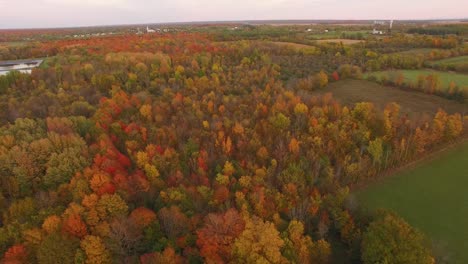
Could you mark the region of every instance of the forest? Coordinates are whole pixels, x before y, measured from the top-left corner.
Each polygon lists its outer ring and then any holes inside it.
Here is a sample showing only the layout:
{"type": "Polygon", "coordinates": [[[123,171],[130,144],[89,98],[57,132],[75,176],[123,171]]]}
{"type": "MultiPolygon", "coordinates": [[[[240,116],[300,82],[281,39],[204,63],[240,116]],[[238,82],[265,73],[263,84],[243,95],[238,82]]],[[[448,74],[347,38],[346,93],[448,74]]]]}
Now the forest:
{"type": "MultiPolygon", "coordinates": [[[[390,71],[426,69],[435,61],[468,55],[468,47],[459,28],[410,29],[379,37],[358,35],[362,42],[348,45],[341,42],[327,43],[304,37],[303,28],[296,27],[297,34],[284,35],[288,27],[273,28],[257,26],[231,31],[210,27],[166,33],[138,35],[127,31],[111,36],[73,39],[60,36],[74,33],[70,30],[54,32],[5,32],[0,39],[0,61],[44,57],[44,63],[29,74],[13,71],[0,78],[0,263],[319,263],[443,263],[427,236],[393,211],[383,210],[368,212],[353,199],[353,191],[436,150],[466,138],[468,95],[467,83],[452,83],[446,88],[435,73],[418,76],[414,82],[406,82],[403,75],[390,71]],[[463,106],[452,112],[443,108],[414,118],[396,101],[381,106],[369,100],[347,105],[327,92],[328,86],[350,79],[381,85],[381,89],[397,89],[443,98],[463,106]],[[9,45],[25,36],[37,38],[20,45],[9,45]],[[405,51],[422,49],[431,51],[412,54],[405,51]],[[379,78],[366,74],[375,71],[382,73],[379,78]]],[[[353,35],[340,34],[344,38],[357,38],[353,35]]]]}

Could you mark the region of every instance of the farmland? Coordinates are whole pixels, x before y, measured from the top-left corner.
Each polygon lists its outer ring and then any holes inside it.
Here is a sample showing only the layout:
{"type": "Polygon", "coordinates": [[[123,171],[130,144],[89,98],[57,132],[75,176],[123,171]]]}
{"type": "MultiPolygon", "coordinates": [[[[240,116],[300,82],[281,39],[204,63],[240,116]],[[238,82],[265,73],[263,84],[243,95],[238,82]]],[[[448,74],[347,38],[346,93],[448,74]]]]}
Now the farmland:
{"type": "Polygon", "coordinates": [[[309,39],[318,40],[339,39],[364,39],[368,36],[370,31],[368,30],[359,30],[353,31],[345,30],[345,28],[341,28],[343,29],[332,30],[328,32],[314,32],[308,35],[307,38],[309,39]]]}
{"type": "Polygon", "coordinates": [[[378,78],[387,77],[391,74],[395,74],[403,73],[405,82],[410,83],[415,83],[420,75],[427,76],[433,74],[439,76],[441,84],[443,88],[448,88],[452,80],[457,86],[468,89],[468,75],[450,72],[446,72],[430,70],[423,69],[421,70],[403,70],[393,71],[395,70],[386,71],[372,72],[367,74],[365,77],[374,76],[378,78]]]}
{"type": "Polygon", "coordinates": [[[313,93],[317,95],[322,95],[328,93],[332,93],[333,97],[343,104],[351,106],[362,101],[371,102],[378,107],[382,109],[387,103],[395,102],[399,104],[403,113],[407,114],[412,118],[417,119],[423,116],[431,116],[436,113],[439,108],[451,113],[459,112],[464,113],[468,111],[468,106],[464,104],[451,101],[447,99],[418,92],[408,91],[392,87],[383,86],[372,82],[357,80],[345,80],[333,83],[324,89],[313,93]]]}
{"type": "Polygon", "coordinates": [[[350,45],[364,42],[362,40],[344,39],[321,39],[316,41],[319,43],[343,43],[345,45],[350,45]]]}
{"type": "Polygon", "coordinates": [[[439,60],[430,63],[433,65],[448,64],[458,65],[456,64],[468,64],[468,56],[458,56],[460,57],[455,57],[439,60]]]}
{"type": "Polygon", "coordinates": [[[410,55],[428,55],[435,51],[435,52],[439,51],[443,51],[443,49],[434,49],[426,48],[423,48],[419,49],[413,49],[397,52],[391,54],[395,54],[410,55]]]}
{"type": "MultiPolygon", "coordinates": [[[[279,46],[283,46],[295,48],[300,49],[304,49],[313,48],[313,46],[302,44],[290,42],[283,42],[278,41],[274,42],[269,42],[275,44],[279,46]]],[[[268,43],[267,41],[266,43],[268,43]]]]}
{"type": "Polygon", "coordinates": [[[424,161],[411,168],[384,179],[357,193],[358,200],[369,209],[386,208],[396,211],[411,224],[428,234],[442,255],[450,258],[449,263],[468,263],[467,239],[468,229],[466,222],[468,215],[468,194],[465,189],[468,184],[468,142],[454,149],[444,152],[438,157],[424,161]]]}

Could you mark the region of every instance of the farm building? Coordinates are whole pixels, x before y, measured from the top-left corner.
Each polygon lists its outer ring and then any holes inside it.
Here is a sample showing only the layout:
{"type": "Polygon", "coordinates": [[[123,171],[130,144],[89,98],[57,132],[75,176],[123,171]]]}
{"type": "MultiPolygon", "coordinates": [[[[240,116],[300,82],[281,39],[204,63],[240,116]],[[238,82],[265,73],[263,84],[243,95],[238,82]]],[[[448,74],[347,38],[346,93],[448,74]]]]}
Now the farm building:
{"type": "Polygon", "coordinates": [[[24,73],[31,73],[32,69],[37,67],[40,66],[43,61],[43,59],[32,59],[28,60],[22,60],[4,61],[0,61],[0,75],[6,75],[8,72],[13,71],[18,71],[24,73]]]}

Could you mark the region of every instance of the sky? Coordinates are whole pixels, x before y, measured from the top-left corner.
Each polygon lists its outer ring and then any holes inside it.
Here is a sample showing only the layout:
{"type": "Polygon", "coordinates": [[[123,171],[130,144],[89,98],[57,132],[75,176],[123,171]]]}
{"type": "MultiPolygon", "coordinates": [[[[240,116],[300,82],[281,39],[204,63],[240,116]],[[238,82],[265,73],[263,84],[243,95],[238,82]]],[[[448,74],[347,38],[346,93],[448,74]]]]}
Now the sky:
{"type": "Polygon", "coordinates": [[[174,22],[211,21],[259,20],[310,19],[434,19],[468,18],[468,0],[321,0],[0,0],[0,28],[35,28],[107,25],[136,24],[174,22]]]}

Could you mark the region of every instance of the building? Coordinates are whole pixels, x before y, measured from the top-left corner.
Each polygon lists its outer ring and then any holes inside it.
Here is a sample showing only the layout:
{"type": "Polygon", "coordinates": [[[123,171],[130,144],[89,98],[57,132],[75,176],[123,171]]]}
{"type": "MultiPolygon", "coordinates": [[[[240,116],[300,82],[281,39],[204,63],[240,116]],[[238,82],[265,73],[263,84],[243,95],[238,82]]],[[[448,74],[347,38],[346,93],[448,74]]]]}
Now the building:
{"type": "Polygon", "coordinates": [[[146,32],[149,33],[156,33],[156,31],[152,29],[150,29],[147,25],[146,32]]]}
{"type": "Polygon", "coordinates": [[[32,59],[28,60],[24,60],[4,61],[0,61],[0,75],[5,75],[10,72],[13,71],[18,71],[24,73],[31,73],[33,68],[35,68],[41,65],[43,61],[43,59],[32,59]]]}
{"type": "Polygon", "coordinates": [[[375,28],[374,28],[372,32],[373,35],[383,35],[383,31],[380,31],[375,28]]]}
{"type": "Polygon", "coordinates": [[[392,29],[394,20],[390,20],[387,28],[387,22],[385,21],[374,21],[373,29],[372,34],[375,35],[382,35],[387,34],[385,33],[391,34],[392,29]]]}

